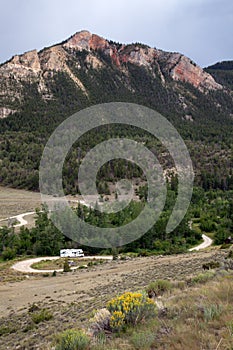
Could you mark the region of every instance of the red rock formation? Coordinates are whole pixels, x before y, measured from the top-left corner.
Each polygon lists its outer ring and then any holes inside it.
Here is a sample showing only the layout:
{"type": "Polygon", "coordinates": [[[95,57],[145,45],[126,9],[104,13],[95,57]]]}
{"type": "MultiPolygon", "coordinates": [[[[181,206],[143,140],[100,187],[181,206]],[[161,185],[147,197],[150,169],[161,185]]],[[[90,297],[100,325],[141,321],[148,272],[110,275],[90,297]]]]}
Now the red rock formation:
{"type": "Polygon", "coordinates": [[[195,87],[201,90],[203,90],[203,88],[212,89],[220,89],[221,85],[215,82],[214,78],[209,74],[205,72],[198,66],[192,62],[186,57],[182,56],[179,61],[171,71],[170,73],[172,78],[175,80],[179,80],[185,82],[187,82],[191,84],[195,87]]]}

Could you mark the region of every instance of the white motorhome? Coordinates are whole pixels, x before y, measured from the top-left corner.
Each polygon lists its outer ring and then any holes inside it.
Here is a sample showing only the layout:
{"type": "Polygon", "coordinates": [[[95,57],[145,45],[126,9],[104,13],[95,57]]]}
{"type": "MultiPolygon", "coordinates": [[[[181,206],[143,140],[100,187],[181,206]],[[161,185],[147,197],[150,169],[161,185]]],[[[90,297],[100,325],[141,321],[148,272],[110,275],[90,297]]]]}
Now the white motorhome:
{"type": "Polygon", "coordinates": [[[72,258],[77,257],[84,257],[84,253],[82,249],[63,249],[61,250],[60,251],[60,257],[68,257],[72,258]]]}

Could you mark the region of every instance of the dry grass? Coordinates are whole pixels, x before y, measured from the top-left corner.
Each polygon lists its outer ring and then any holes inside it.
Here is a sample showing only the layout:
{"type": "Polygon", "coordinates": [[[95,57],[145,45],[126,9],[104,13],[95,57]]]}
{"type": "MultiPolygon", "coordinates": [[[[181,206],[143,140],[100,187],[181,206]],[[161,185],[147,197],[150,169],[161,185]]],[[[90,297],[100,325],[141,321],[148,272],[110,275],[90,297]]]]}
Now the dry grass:
{"type": "MultiPolygon", "coordinates": [[[[209,350],[229,350],[233,349],[233,275],[229,274],[228,276],[218,277],[213,281],[207,282],[204,286],[200,285],[188,288],[184,291],[173,290],[173,293],[169,296],[163,296],[162,300],[167,312],[158,318],[157,322],[148,322],[134,330],[129,329],[126,334],[122,334],[116,339],[109,339],[101,348],[102,350],[120,349],[127,350],[125,349],[136,350],[136,349],[181,350],[187,349],[198,350],[202,349],[209,350]],[[154,336],[154,342],[150,341],[154,336]]],[[[92,349],[101,349],[96,344],[92,349]]]]}
{"type": "Polygon", "coordinates": [[[40,207],[41,203],[40,197],[40,193],[39,193],[23,190],[14,189],[0,186],[0,220],[12,216],[26,212],[30,212],[35,210],[35,208],[40,207]]]}
{"type": "MultiPolygon", "coordinates": [[[[12,282],[10,283],[21,281],[25,279],[25,274],[23,274],[12,269],[11,268],[13,262],[11,261],[1,261],[0,259],[0,283],[12,282]]],[[[14,262],[21,260],[19,259],[15,259],[14,262]]]]}
{"type": "Polygon", "coordinates": [[[167,349],[183,350],[187,348],[196,349],[233,349],[233,338],[229,332],[228,325],[233,321],[233,279],[231,274],[230,276],[221,277],[216,280],[208,282],[205,286],[200,286],[197,288],[192,288],[178,296],[167,301],[166,305],[169,311],[167,319],[172,331],[166,338],[167,349]]]}

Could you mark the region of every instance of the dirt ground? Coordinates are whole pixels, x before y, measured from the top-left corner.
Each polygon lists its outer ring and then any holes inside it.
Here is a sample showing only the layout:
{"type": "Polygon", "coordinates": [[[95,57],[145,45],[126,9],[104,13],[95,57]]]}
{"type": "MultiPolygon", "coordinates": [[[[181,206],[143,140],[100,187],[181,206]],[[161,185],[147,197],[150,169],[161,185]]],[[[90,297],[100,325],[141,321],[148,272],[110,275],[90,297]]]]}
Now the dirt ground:
{"type": "Polygon", "coordinates": [[[93,310],[104,307],[109,299],[125,291],[137,291],[148,285],[152,281],[159,278],[177,280],[182,280],[202,271],[202,264],[213,259],[222,260],[225,253],[214,250],[210,251],[163,257],[152,257],[136,258],[132,260],[107,262],[103,264],[86,269],[74,271],[66,274],[61,273],[54,277],[50,275],[42,276],[28,275],[25,280],[18,282],[4,282],[0,283],[0,325],[0,332],[3,327],[15,325],[11,334],[0,335],[0,349],[44,349],[48,349],[49,344],[54,338],[54,334],[69,327],[86,326],[93,310]],[[30,329],[31,322],[29,308],[34,302],[42,308],[48,308],[53,315],[53,320],[41,323],[34,328],[30,329]]]}
{"type": "Polygon", "coordinates": [[[34,211],[35,209],[40,207],[41,203],[40,197],[40,193],[16,189],[9,188],[0,186],[0,220],[12,216],[26,212],[34,211]]]}

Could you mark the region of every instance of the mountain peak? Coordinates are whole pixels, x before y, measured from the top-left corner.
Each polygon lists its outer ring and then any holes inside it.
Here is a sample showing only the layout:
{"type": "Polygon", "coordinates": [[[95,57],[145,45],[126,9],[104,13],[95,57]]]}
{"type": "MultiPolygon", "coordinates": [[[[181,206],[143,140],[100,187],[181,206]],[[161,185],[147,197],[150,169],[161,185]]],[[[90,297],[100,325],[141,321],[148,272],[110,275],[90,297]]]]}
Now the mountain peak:
{"type": "Polygon", "coordinates": [[[82,31],[77,32],[68,39],[63,45],[65,48],[72,49],[85,50],[90,51],[92,48],[93,50],[100,49],[105,49],[109,47],[109,44],[107,40],[95,34],[93,34],[86,30],[82,30],[82,31]]]}

